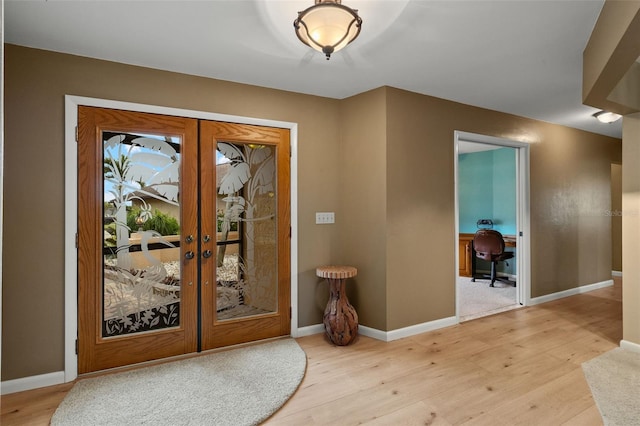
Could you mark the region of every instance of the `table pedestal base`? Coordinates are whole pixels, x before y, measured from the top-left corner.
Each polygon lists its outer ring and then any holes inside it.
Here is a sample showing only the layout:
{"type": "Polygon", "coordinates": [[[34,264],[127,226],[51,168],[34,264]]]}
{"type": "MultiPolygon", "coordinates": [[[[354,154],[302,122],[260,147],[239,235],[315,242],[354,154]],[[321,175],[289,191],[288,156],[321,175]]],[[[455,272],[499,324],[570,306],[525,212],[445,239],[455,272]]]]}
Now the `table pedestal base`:
{"type": "Polygon", "coordinates": [[[323,321],[327,335],[334,344],[340,346],[348,345],[356,338],[358,330],[358,316],[356,310],[349,302],[345,293],[346,279],[327,279],[330,286],[330,297],[324,313],[323,321]]]}

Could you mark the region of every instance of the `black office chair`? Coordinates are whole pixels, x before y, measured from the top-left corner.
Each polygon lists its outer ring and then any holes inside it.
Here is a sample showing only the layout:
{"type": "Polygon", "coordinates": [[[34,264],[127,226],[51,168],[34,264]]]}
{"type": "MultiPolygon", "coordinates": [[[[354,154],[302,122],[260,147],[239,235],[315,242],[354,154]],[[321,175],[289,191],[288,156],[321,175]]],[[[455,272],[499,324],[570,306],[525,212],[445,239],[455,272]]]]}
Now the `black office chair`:
{"type": "MultiPolygon", "coordinates": [[[[506,278],[498,277],[496,273],[496,262],[508,260],[514,257],[513,252],[505,252],[505,243],[501,233],[491,229],[482,229],[476,232],[473,241],[473,248],[477,258],[492,262],[490,275],[483,275],[478,278],[488,278],[491,280],[490,287],[494,287],[495,281],[500,281],[515,286],[516,283],[506,278]]],[[[476,278],[474,275],[471,279],[474,283],[476,278]]]]}

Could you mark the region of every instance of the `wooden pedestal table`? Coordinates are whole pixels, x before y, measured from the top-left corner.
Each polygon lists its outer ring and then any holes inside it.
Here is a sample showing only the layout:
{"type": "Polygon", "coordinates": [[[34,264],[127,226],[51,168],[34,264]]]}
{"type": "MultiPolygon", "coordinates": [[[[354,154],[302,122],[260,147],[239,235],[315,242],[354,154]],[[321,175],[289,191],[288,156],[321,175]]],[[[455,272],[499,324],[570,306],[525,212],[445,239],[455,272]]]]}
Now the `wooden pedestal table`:
{"type": "Polygon", "coordinates": [[[330,297],[325,310],[323,321],[327,335],[332,342],[336,345],[342,346],[347,345],[356,338],[358,329],[358,318],[356,310],[349,302],[345,290],[346,284],[346,280],[357,275],[357,268],[348,266],[325,266],[316,268],[316,276],[326,278],[329,284],[330,293],[330,297]]]}

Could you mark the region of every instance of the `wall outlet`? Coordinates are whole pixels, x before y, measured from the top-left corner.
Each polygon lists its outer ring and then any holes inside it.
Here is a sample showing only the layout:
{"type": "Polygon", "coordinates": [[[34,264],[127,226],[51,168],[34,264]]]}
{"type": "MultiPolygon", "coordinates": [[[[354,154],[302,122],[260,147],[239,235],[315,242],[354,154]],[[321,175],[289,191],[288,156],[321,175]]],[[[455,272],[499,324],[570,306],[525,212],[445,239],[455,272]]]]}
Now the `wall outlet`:
{"type": "Polygon", "coordinates": [[[333,212],[316,212],[316,224],[331,224],[335,223],[335,213],[333,212]]]}

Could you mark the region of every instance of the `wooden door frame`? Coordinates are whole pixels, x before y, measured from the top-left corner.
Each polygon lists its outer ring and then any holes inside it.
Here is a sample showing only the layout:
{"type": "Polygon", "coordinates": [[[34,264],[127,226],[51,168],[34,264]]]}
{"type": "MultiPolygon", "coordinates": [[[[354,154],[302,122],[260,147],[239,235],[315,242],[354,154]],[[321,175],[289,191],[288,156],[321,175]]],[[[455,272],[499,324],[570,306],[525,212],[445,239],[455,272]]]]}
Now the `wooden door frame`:
{"type": "MultiPolygon", "coordinates": [[[[455,276],[457,281],[459,266],[459,246],[458,242],[459,234],[459,181],[458,146],[460,141],[514,148],[516,152],[516,211],[517,243],[516,271],[517,281],[516,303],[526,306],[531,305],[531,298],[530,285],[531,281],[530,238],[530,151],[529,143],[460,131],[454,131],[454,151],[455,231],[455,276]]],[[[460,323],[459,306],[459,296],[456,284],[456,322],[460,323]]]]}
{"type": "Polygon", "coordinates": [[[80,105],[177,116],[214,121],[223,121],[241,124],[256,125],[285,128],[290,130],[291,156],[290,166],[291,226],[292,231],[290,252],[291,283],[290,293],[291,301],[291,337],[298,337],[298,289],[297,274],[298,257],[297,182],[297,123],[228,115],[201,111],[173,108],[77,96],[65,95],[65,209],[64,236],[65,254],[64,258],[65,282],[65,359],[64,382],[74,381],[78,375],[78,356],[76,352],[76,342],[78,330],[77,287],[78,282],[77,271],[77,251],[76,246],[78,199],[77,194],[77,177],[78,158],[76,138],[76,128],[78,120],[77,108],[80,105]]]}

